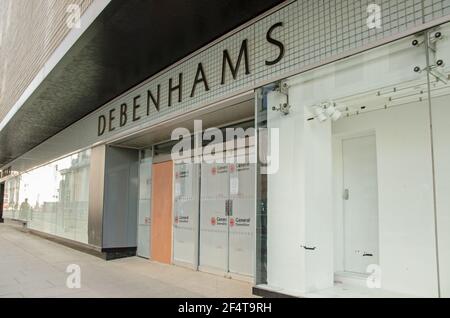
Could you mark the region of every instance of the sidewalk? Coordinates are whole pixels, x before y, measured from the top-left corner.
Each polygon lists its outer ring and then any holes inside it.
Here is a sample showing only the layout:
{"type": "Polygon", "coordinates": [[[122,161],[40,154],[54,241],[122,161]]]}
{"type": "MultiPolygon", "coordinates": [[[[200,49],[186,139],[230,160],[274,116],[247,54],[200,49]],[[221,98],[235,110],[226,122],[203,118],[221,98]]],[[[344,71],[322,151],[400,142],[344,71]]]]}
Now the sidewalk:
{"type": "Polygon", "coordinates": [[[110,261],[106,261],[27,233],[21,232],[19,228],[10,225],[0,224],[0,297],[184,297],[252,297],[250,283],[220,277],[175,266],[159,264],[137,257],[133,257],[110,261]],[[65,286],[68,275],[65,270],[69,264],[78,264],[81,268],[81,289],[70,289],[65,286]]]}

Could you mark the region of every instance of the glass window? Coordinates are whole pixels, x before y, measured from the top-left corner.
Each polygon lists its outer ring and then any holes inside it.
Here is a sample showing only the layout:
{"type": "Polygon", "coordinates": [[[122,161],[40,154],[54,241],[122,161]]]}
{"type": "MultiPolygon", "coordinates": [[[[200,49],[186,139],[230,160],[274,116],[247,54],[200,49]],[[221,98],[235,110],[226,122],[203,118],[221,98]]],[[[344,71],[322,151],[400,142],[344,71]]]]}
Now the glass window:
{"type": "Polygon", "coordinates": [[[3,205],[4,203],[3,212],[4,218],[17,219],[19,214],[17,212],[19,208],[18,202],[19,198],[18,199],[19,193],[19,183],[20,177],[12,177],[5,182],[4,198],[3,205]]]}
{"type": "MultiPolygon", "coordinates": [[[[277,86],[261,95],[261,106],[257,113],[259,126],[278,133],[277,145],[279,161],[279,169],[259,180],[260,204],[265,208],[259,212],[267,229],[261,232],[259,240],[268,251],[258,256],[262,271],[259,282],[283,290],[305,294],[320,292],[324,295],[369,296],[405,295],[435,297],[450,292],[448,233],[450,216],[448,206],[450,146],[448,140],[448,103],[450,91],[448,67],[438,65],[439,55],[443,61],[449,56],[447,39],[438,40],[426,32],[318,68],[286,80],[288,95],[277,86]],[[437,45],[427,53],[425,41],[437,45]],[[287,102],[291,107],[286,115],[281,106],[287,102]],[[438,252],[437,237],[443,243],[438,252]],[[429,92],[432,97],[432,113],[430,107],[429,92]]],[[[443,34],[448,34],[447,29],[441,28],[443,34]]]]}
{"type": "Polygon", "coordinates": [[[69,156],[32,170],[10,179],[5,184],[5,217],[26,221],[29,228],[84,243],[88,243],[88,211],[89,187],[90,149],[82,152],[69,156]]]}
{"type": "Polygon", "coordinates": [[[450,24],[446,24],[430,30],[424,35],[428,40],[427,50],[428,58],[428,72],[429,88],[431,100],[430,107],[430,113],[432,128],[433,172],[435,183],[435,201],[437,232],[437,255],[439,266],[440,290],[441,297],[450,297],[450,127],[449,123],[450,119],[450,32],[450,24]]]}

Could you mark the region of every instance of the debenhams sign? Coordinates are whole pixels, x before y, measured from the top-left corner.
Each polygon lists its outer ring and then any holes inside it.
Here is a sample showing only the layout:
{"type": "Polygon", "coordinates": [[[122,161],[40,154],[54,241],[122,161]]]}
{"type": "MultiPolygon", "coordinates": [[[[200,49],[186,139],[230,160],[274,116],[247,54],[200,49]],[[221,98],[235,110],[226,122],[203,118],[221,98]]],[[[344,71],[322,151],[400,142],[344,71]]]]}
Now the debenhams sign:
{"type": "MultiPolygon", "coordinates": [[[[147,89],[146,93],[143,97],[141,92],[132,97],[132,103],[123,102],[110,108],[106,113],[98,116],[98,136],[101,136],[107,132],[112,132],[117,128],[121,128],[132,122],[136,122],[145,117],[149,117],[155,112],[159,112],[162,107],[172,107],[174,101],[181,103],[187,98],[193,98],[199,90],[210,91],[211,87],[221,87],[216,85],[211,85],[208,81],[208,69],[204,66],[202,62],[198,62],[195,72],[185,72],[191,74],[195,74],[192,84],[189,88],[182,87],[185,81],[183,71],[173,78],[169,78],[167,82],[163,83],[155,83],[154,89],[147,89]],[[166,95],[163,99],[161,85],[167,85],[166,95]],[[167,101],[167,104],[162,105],[162,100],[167,101]],[[183,92],[188,92],[187,96],[183,96],[183,92]]],[[[239,52],[232,52],[238,57],[234,59],[231,58],[228,49],[224,49],[221,53],[221,68],[220,86],[227,84],[227,74],[232,75],[229,81],[236,80],[239,74],[250,75],[252,70],[249,67],[248,39],[243,39],[240,45],[239,52]]],[[[283,23],[279,22],[270,26],[265,35],[265,40],[277,49],[278,54],[270,59],[266,59],[264,62],[266,66],[274,65],[280,62],[283,58],[285,50],[284,44],[273,36],[274,29],[283,28],[283,23]]]]}

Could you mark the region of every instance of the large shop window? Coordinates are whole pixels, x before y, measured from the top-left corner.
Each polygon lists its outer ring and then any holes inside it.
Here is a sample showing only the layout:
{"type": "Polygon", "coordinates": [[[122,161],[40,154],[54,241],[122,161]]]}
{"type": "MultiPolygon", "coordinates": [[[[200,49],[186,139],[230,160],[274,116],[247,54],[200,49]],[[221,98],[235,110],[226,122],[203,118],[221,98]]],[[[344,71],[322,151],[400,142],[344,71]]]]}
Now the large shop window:
{"type": "Polygon", "coordinates": [[[84,243],[88,243],[88,210],[89,186],[90,150],[86,150],[32,170],[9,179],[5,184],[4,207],[4,217],[23,221],[27,223],[27,227],[32,229],[84,243]]]}
{"type": "Polygon", "coordinates": [[[286,80],[289,99],[286,99],[285,90],[274,87],[262,89],[258,115],[259,126],[278,131],[279,138],[276,142],[279,149],[279,170],[259,179],[260,218],[264,228],[258,240],[265,252],[259,255],[260,274],[258,283],[293,293],[305,294],[377,296],[404,295],[432,297],[450,296],[450,101],[450,26],[445,25],[313,70],[286,80]],[[279,106],[287,101],[291,107],[287,115],[279,106]]]}

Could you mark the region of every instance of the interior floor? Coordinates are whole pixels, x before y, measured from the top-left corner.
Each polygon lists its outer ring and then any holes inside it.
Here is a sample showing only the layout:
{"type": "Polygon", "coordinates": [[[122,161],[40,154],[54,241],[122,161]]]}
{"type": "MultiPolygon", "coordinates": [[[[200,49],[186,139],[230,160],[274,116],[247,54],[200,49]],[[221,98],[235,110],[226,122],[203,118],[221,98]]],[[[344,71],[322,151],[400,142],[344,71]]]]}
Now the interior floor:
{"type": "Polygon", "coordinates": [[[331,288],[320,290],[313,292],[303,293],[298,291],[288,290],[280,288],[269,287],[268,285],[262,284],[257,286],[258,288],[266,290],[270,292],[274,292],[301,298],[407,298],[416,297],[408,294],[397,293],[381,289],[371,289],[364,287],[356,286],[351,284],[341,283],[335,283],[333,287],[331,288]]]}

